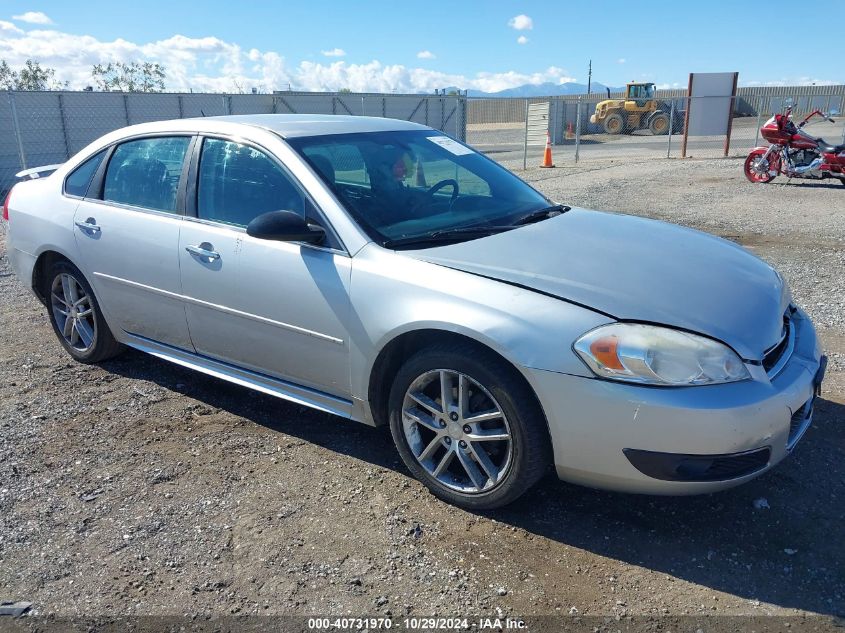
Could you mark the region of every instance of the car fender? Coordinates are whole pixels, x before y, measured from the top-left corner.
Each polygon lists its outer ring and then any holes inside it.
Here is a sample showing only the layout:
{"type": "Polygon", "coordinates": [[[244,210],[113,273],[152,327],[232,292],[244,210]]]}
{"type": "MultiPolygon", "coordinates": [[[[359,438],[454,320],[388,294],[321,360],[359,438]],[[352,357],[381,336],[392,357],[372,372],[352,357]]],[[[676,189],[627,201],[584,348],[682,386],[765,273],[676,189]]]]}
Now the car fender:
{"type": "Polygon", "coordinates": [[[395,338],[414,331],[437,330],[462,335],[488,347],[506,359],[525,375],[525,368],[541,369],[584,376],[592,375],[572,349],[572,344],[582,334],[598,326],[613,321],[609,317],[563,300],[499,281],[412,258],[369,244],[354,258],[351,283],[350,362],[353,397],[367,399],[370,376],[380,352],[395,338]]]}
{"type": "MultiPolygon", "coordinates": [[[[48,177],[20,182],[15,186],[10,199],[9,219],[7,244],[10,251],[18,251],[29,256],[33,266],[41,254],[50,251],[58,253],[75,264],[79,263],[78,250],[73,231],[73,217],[79,201],[63,195],[59,192],[60,180],[54,174],[48,177]]],[[[33,282],[33,270],[18,270],[17,273],[25,283],[31,286],[33,282]]]]}

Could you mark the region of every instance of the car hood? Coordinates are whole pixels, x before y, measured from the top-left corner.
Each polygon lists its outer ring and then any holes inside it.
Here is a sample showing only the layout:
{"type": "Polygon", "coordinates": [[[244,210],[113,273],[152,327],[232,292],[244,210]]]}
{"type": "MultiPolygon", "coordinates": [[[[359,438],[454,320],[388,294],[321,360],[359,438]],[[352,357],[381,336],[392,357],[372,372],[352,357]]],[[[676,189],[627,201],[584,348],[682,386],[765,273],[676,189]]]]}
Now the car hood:
{"type": "Polygon", "coordinates": [[[580,209],[573,209],[557,217],[477,240],[428,249],[404,252],[407,256],[542,292],[602,312],[616,319],[663,324],[707,335],[727,343],[745,359],[757,360],[782,337],[783,317],[791,298],[779,275],[767,264],[738,245],[705,233],[658,221],[631,216],[580,209]]]}

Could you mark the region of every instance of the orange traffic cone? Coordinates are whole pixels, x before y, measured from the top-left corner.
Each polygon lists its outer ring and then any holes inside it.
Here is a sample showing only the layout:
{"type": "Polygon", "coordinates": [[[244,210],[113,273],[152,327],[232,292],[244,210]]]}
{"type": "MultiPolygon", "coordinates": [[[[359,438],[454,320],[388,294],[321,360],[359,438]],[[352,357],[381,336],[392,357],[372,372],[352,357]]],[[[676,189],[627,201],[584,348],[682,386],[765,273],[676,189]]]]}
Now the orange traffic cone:
{"type": "Polygon", "coordinates": [[[547,130],[547,140],[544,152],[543,161],[540,167],[543,168],[554,168],[555,166],[552,161],[552,154],[550,136],[549,132],[547,130]]]}
{"type": "Polygon", "coordinates": [[[574,136],[573,125],[571,121],[568,124],[566,134],[566,140],[570,140],[574,139],[574,136]]]}

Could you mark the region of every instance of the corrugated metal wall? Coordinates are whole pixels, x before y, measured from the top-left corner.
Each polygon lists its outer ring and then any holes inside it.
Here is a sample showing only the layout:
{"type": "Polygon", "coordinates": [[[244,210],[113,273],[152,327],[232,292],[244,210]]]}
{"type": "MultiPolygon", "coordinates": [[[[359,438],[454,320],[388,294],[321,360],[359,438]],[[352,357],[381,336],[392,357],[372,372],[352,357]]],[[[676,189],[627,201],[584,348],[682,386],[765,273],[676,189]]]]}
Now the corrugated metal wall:
{"type": "MultiPolygon", "coordinates": [[[[754,116],[761,107],[765,113],[780,109],[780,103],[787,98],[792,99],[796,105],[796,112],[805,112],[816,107],[827,110],[831,107],[828,102],[839,103],[845,95],[845,84],[836,86],[792,86],[745,87],[737,89],[737,114],[743,116],[754,116]]],[[[549,97],[507,98],[472,97],[468,100],[467,124],[489,124],[525,121],[525,102],[533,103],[545,101],[563,101],[562,108],[573,109],[579,98],[593,104],[607,98],[607,94],[595,92],[588,95],[569,95],[549,97]]],[[[656,90],[657,98],[667,100],[686,96],[686,89],[656,90]]],[[[620,99],[626,96],[621,92],[611,92],[611,98],[620,99]]]]}
{"type": "Polygon", "coordinates": [[[233,114],[288,113],[362,115],[414,121],[443,131],[464,141],[466,137],[466,98],[462,95],[424,95],[357,93],[316,93],[288,92],[272,94],[164,94],[93,92],[32,92],[10,91],[0,95],[0,192],[4,191],[14,182],[14,173],[25,168],[63,162],[91,142],[104,134],[127,125],[166,119],[233,114]]]}

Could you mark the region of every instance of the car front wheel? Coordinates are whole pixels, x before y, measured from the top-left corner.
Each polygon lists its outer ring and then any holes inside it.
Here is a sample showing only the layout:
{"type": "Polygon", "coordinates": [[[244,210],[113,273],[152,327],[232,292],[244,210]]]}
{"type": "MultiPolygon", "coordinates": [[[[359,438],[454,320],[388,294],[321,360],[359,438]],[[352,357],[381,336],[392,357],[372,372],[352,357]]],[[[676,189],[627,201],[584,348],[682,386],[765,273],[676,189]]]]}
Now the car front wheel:
{"type": "Polygon", "coordinates": [[[437,496],[451,503],[472,510],[486,510],[506,505],[524,493],[546,472],[550,459],[550,446],[545,419],[529,387],[515,370],[493,354],[481,351],[470,345],[460,345],[427,348],[409,359],[398,372],[390,393],[390,425],[393,438],[402,459],[411,472],[437,496]]]}
{"type": "Polygon", "coordinates": [[[78,269],[68,261],[57,261],[50,269],[47,302],[51,324],[60,342],[68,353],[76,360],[83,363],[96,363],[117,355],[123,348],[114,338],[103,317],[93,291],[87,281],[78,269]]]}

